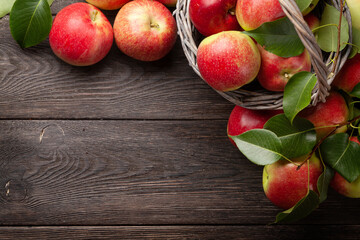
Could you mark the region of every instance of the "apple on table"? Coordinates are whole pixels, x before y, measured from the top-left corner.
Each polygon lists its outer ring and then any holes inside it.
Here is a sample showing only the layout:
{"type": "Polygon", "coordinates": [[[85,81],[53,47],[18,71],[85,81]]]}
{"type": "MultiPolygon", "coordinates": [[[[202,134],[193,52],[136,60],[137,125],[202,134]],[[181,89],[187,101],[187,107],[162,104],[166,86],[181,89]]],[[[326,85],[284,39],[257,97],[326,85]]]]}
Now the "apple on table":
{"type": "Polygon", "coordinates": [[[177,35],[177,29],[175,20],[170,11],[160,2],[149,0],[135,0],[124,5],[119,11],[115,19],[114,26],[113,25],[114,30],[115,42],[120,50],[127,55],[138,60],[145,61],[154,61],[163,58],[166,54],[170,52],[176,41],[177,35]]]}
{"type": "Polygon", "coordinates": [[[255,110],[249,109],[239,106],[235,106],[230,115],[227,126],[227,133],[231,142],[236,146],[235,142],[229,136],[236,136],[253,129],[262,129],[267,121],[272,117],[283,112],[282,110],[255,110]]]}
{"type": "MultiPolygon", "coordinates": [[[[326,102],[320,102],[315,106],[307,108],[300,112],[299,116],[308,120],[315,126],[318,139],[320,139],[328,134],[335,129],[335,126],[339,124],[346,124],[349,119],[350,115],[349,109],[347,104],[345,100],[341,94],[335,91],[331,91],[329,96],[326,98],[326,102]]],[[[337,129],[335,133],[346,132],[348,126],[344,125],[343,127],[337,129]]]]}
{"type": "Polygon", "coordinates": [[[54,54],[64,61],[72,65],[79,66],[87,66],[95,64],[104,58],[110,50],[113,43],[113,30],[111,25],[107,18],[99,9],[88,3],[74,3],[60,10],[54,20],[49,36],[49,43],[54,54]]]}
{"type": "Polygon", "coordinates": [[[131,0],[85,0],[89,3],[101,9],[106,10],[112,10],[119,9],[128,2],[131,0]]]}
{"type": "Polygon", "coordinates": [[[318,192],[317,185],[318,179],[324,170],[321,162],[318,157],[314,154],[307,163],[310,165],[304,164],[299,170],[298,167],[295,163],[301,164],[308,156],[299,157],[292,160],[294,163],[292,163],[286,160],[280,160],[272,164],[265,166],[263,170],[263,189],[268,199],[275,205],[283,209],[288,209],[292,207],[308,193],[308,189],[318,192]]]}

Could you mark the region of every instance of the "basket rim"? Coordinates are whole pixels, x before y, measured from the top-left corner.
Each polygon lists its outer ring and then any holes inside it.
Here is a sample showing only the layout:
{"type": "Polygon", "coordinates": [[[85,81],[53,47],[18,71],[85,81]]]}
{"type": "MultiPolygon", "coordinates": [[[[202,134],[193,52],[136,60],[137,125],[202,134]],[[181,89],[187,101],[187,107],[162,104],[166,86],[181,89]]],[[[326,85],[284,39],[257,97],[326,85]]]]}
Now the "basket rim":
{"type": "MultiPolygon", "coordinates": [[[[328,95],[331,89],[331,85],[337,74],[341,69],[345,63],[351,51],[352,34],[351,15],[348,7],[345,1],[343,15],[349,23],[349,44],[341,51],[335,64],[332,60],[335,53],[330,53],[328,58],[324,59],[321,49],[317,43],[314,35],[307,24],[300,10],[294,0],[278,0],[285,14],[293,24],[304,46],[308,51],[311,59],[312,71],[317,77],[317,82],[312,92],[311,103],[309,106],[314,106],[319,102],[325,102],[328,95]]],[[[242,87],[234,91],[223,92],[215,89],[213,90],[229,101],[235,104],[246,108],[258,110],[269,110],[282,109],[283,92],[273,92],[265,89],[247,90],[242,87]]],[[[176,19],[178,30],[178,34],[180,38],[183,51],[188,61],[189,65],[193,70],[202,80],[206,82],[202,77],[198,68],[196,60],[197,50],[198,46],[195,39],[197,32],[190,19],[189,10],[190,0],[178,0],[174,14],[176,19]]],[[[341,0],[332,0],[333,6],[339,10],[341,0]]]]}

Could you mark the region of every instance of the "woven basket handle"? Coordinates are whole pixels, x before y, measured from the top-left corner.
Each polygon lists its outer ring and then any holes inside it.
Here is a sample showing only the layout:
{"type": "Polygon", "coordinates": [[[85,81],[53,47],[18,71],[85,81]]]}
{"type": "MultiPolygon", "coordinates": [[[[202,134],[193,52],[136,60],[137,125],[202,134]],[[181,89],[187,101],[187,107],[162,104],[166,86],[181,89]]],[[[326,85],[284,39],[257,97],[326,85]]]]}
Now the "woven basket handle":
{"type": "MultiPolygon", "coordinates": [[[[338,61],[332,61],[332,59],[337,53],[331,53],[327,62],[324,61],[322,52],[312,31],[304,19],[302,13],[294,0],[278,0],[285,14],[293,24],[302,42],[309,53],[313,69],[317,77],[317,84],[313,90],[312,99],[312,105],[316,105],[320,101],[324,102],[329,93],[331,86],[330,86],[336,75],[340,70],[346,61],[351,51],[352,29],[350,12],[346,4],[345,4],[343,13],[349,23],[349,40],[350,44],[346,47],[346,50],[340,53],[338,57],[338,61]]],[[[334,6],[340,11],[340,0],[333,0],[334,6]]]]}

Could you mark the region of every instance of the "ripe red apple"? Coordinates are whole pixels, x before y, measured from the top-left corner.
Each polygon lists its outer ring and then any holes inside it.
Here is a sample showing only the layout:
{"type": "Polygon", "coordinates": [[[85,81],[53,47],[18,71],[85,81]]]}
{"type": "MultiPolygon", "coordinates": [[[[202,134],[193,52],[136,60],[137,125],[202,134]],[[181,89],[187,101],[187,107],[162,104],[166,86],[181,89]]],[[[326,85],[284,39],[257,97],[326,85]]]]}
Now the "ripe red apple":
{"type": "Polygon", "coordinates": [[[307,23],[310,29],[313,30],[318,27],[320,26],[320,19],[312,13],[307,14],[304,18],[304,19],[307,23]]]}
{"type": "Polygon", "coordinates": [[[89,3],[101,9],[106,10],[112,10],[119,9],[128,2],[131,0],[85,0],[89,3]]]}
{"type": "Polygon", "coordinates": [[[165,6],[170,7],[175,7],[177,3],[177,0],[156,0],[164,4],[165,6]]]}
{"type": "MultiPolygon", "coordinates": [[[[255,29],[259,27],[266,22],[270,22],[276,20],[285,16],[285,15],[278,0],[237,0],[236,11],[236,16],[240,25],[243,29],[247,31],[255,29]]],[[[313,0],[309,7],[303,11],[303,15],[305,15],[312,11],[312,10],[317,4],[319,0],[313,0]]]]}
{"type": "MultiPolygon", "coordinates": [[[[331,187],[337,191],[338,193],[347,197],[354,198],[360,198],[360,176],[353,182],[349,182],[338,173],[336,172],[331,182],[331,187]]],[[[349,139],[354,142],[360,143],[357,138],[358,137],[353,137],[349,139]]]]}
{"type": "Polygon", "coordinates": [[[113,33],[111,24],[102,12],[94,6],[86,3],[74,3],[62,9],[55,17],[49,36],[50,45],[55,55],[64,61],[72,65],[79,66],[86,66],[94,64],[98,62],[106,56],[112,46],[113,40],[113,33]]]}
{"type": "Polygon", "coordinates": [[[209,36],[218,33],[222,31],[237,30],[241,30],[240,26],[236,18],[235,13],[236,0],[191,0],[189,6],[189,15],[191,20],[195,27],[201,34],[205,36],[209,36]]]}
{"type": "Polygon", "coordinates": [[[236,146],[235,142],[229,136],[236,136],[253,129],[262,129],[265,123],[272,117],[283,112],[280,110],[253,110],[244,108],[239,106],[235,106],[230,115],[227,126],[227,133],[231,142],[236,146]]]}
{"type": "Polygon", "coordinates": [[[199,71],[206,82],[215,89],[221,91],[229,91],[234,90],[254,80],[259,70],[261,61],[258,48],[250,37],[238,31],[225,31],[210,36],[204,39],[199,45],[197,55],[197,60],[199,71]]]}
{"type": "Polygon", "coordinates": [[[131,57],[143,61],[154,61],[163,58],[172,48],[176,42],[177,34],[177,29],[175,20],[171,13],[164,5],[159,2],[150,0],[136,0],[128,3],[122,7],[115,18],[114,29],[115,40],[118,47],[122,52],[131,57]]]}
{"type": "Polygon", "coordinates": [[[347,60],[343,67],[336,77],[333,83],[334,86],[347,92],[350,93],[356,85],[360,83],[360,54],[356,54],[353,58],[347,60]]]}
{"type": "Polygon", "coordinates": [[[286,58],[281,57],[267,51],[262,47],[258,43],[258,47],[261,55],[261,66],[257,78],[260,84],[266,89],[272,91],[284,91],[285,86],[291,77],[295,74],[301,71],[311,71],[311,63],[310,56],[306,50],[298,56],[286,58]]]}
{"type": "MultiPolygon", "coordinates": [[[[308,179],[309,181],[309,189],[317,192],[317,182],[320,175],[322,174],[323,170],[321,162],[314,154],[309,161],[309,169],[306,163],[298,170],[296,165],[285,160],[280,160],[270,165],[265,166],[263,172],[263,189],[268,199],[275,205],[283,209],[288,209],[292,207],[308,193],[308,179]]],[[[307,156],[293,159],[294,162],[299,163],[303,162],[307,156]]]]}
{"type": "MultiPolygon", "coordinates": [[[[333,126],[346,123],[349,119],[349,110],[346,102],[342,95],[335,91],[331,91],[329,96],[327,98],[325,103],[321,102],[316,105],[316,106],[304,109],[303,111],[299,113],[299,116],[308,120],[311,121],[316,128],[317,135],[319,139],[325,136],[336,128],[334,127],[325,127],[328,126],[333,126]]],[[[337,129],[336,133],[343,132],[347,131],[347,126],[337,129]]]]}

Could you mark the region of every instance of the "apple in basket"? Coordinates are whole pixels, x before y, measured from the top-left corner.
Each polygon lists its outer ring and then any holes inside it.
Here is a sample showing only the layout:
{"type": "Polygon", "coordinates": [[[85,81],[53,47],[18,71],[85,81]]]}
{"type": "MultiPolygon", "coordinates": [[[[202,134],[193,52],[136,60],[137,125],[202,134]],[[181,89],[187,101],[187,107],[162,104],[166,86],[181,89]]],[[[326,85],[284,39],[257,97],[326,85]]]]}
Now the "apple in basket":
{"type": "Polygon", "coordinates": [[[106,10],[112,10],[119,9],[125,4],[131,0],[85,0],[89,3],[101,9],[106,10]]]}
{"type": "Polygon", "coordinates": [[[258,46],[261,56],[261,65],[257,79],[262,86],[266,89],[272,91],[284,91],[285,86],[291,77],[295,74],[301,71],[311,71],[311,63],[310,56],[306,50],[301,54],[297,56],[286,58],[278,56],[265,50],[266,49],[258,44],[258,46]]]}
{"type": "Polygon", "coordinates": [[[335,79],[333,83],[334,86],[345,91],[346,92],[350,93],[356,85],[360,83],[360,54],[357,54],[356,56],[352,58],[347,60],[343,67],[338,74],[335,79]]]}
{"type": "MultiPolygon", "coordinates": [[[[273,21],[280,18],[284,17],[285,15],[278,0],[237,0],[236,11],[236,16],[242,28],[247,31],[255,29],[259,27],[264,23],[273,21]]],[[[313,0],[308,8],[303,11],[303,15],[305,15],[311,11],[317,4],[319,0],[313,0]]]]}
{"type": "Polygon", "coordinates": [[[189,15],[191,20],[195,27],[202,35],[207,36],[218,33],[222,31],[237,30],[241,30],[240,26],[236,18],[235,13],[236,0],[191,0],[189,6],[189,15]]]}
{"type": "Polygon", "coordinates": [[[265,123],[272,117],[283,112],[282,110],[253,110],[238,106],[235,106],[230,115],[227,126],[227,133],[231,142],[236,146],[235,142],[229,136],[236,136],[253,129],[262,129],[265,123]]]}
{"type": "MultiPolygon", "coordinates": [[[[338,173],[336,172],[331,182],[331,187],[337,191],[338,193],[347,197],[354,198],[360,198],[360,176],[354,181],[350,183],[345,179],[338,173]]],[[[359,144],[360,144],[360,143],[357,138],[358,137],[351,137],[350,140],[359,144]]]]}
{"type": "MultiPolygon", "coordinates": [[[[309,189],[317,192],[317,184],[319,176],[323,173],[323,169],[321,161],[313,154],[308,163],[310,165],[305,164],[298,170],[298,166],[286,160],[280,160],[272,164],[265,166],[263,170],[263,189],[268,199],[275,205],[283,209],[288,209],[292,207],[308,193],[308,182],[309,184],[309,189]]],[[[298,163],[302,163],[308,156],[308,155],[298,158],[292,159],[293,162],[298,163]]]]}
{"type": "Polygon", "coordinates": [[[199,45],[197,55],[197,62],[200,73],[205,81],[213,88],[219,91],[229,91],[237,89],[246,84],[254,80],[258,73],[260,67],[261,61],[259,50],[253,40],[248,36],[238,31],[224,31],[205,38],[199,45]]]}
{"type": "Polygon", "coordinates": [[[175,7],[177,3],[177,0],[156,0],[158,1],[165,5],[165,6],[170,7],[175,7]]]}
{"type": "Polygon", "coordinates": [[[165,56],[172,48],[176,42],[177,34],[177,29],[175,20],[170,11],[160,2],[149,0],[135,0],[124,5],[119,11],[115,19],[114,26],[113,25],[116,44],[121,51],[127,55],[138,60],[145,61],[153,61],[158,60],[165,56]]]}
{"type": "Polygon", "coordinates": [[[54,54],[64,61],[72,65],[79,66],[86,66],[94,64],[98,62],[105,57],[110,50],[113,42],[113,30],[111,24],[102,12],[98,8],[86,3],[75,3],[66,7],[59,11],[54,20],[49,36],[49,42],[54,54]]]}

